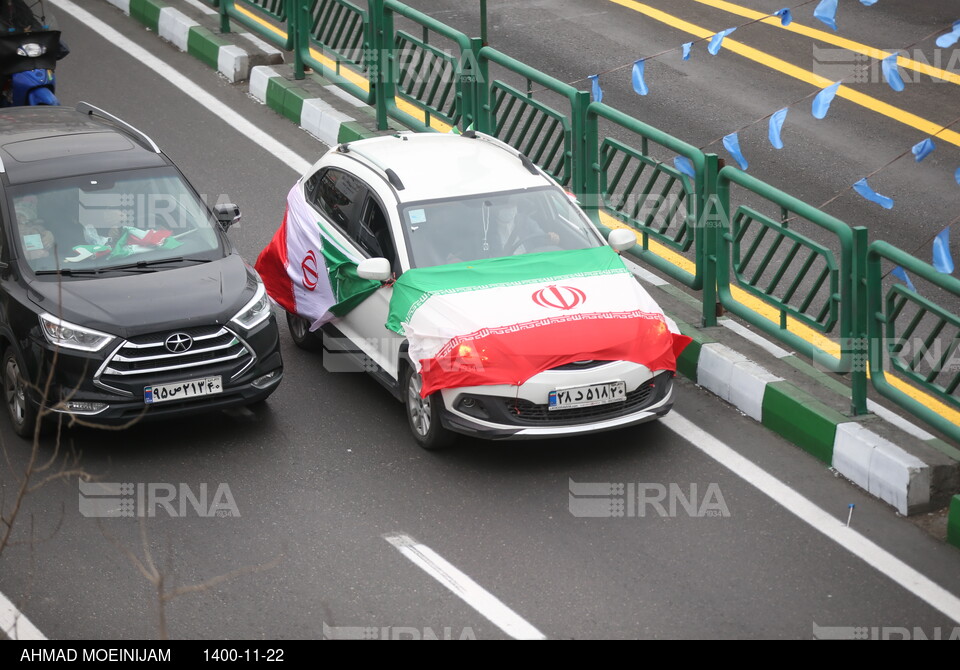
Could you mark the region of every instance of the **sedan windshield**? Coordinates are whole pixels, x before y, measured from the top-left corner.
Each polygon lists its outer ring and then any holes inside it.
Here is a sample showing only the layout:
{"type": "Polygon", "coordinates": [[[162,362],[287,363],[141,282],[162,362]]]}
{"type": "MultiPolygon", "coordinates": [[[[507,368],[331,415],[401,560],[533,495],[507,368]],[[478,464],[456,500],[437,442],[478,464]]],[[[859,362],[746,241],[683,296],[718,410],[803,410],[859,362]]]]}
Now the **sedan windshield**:
{"type": "Polygon", "coordinates": [[[547,187],[513,192],[499,193],[415,203],[405,206],[401,212],[413,268],[536,252],[589,248],[602,245],[603,241],[582,211],[559,188],[547,187]]]}
{"type": "Polygon", "coordinates": [[[177,259],[203,260],[222,256],[220,238],[208,210],[174,169],[150,169],[111,174],[102,174],[23,185],[12,190],[12,207],[16,220],[18,253],[35,272],[69,270],[80,276],[82,270],[106,270],[114,267],[136,265],[155,268],[170,267],[159,262],[177,259]]]}

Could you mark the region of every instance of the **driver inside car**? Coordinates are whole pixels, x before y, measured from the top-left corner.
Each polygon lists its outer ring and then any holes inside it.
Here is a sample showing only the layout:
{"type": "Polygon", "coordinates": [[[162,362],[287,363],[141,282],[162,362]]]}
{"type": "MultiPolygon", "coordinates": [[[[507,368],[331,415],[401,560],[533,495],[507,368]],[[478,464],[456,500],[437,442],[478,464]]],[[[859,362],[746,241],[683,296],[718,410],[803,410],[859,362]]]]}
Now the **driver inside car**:
{"type": "Polygon", "coordinates": [[[520,212],[515,199],[510,198],[496,202],[490,209],[490,224],[487,228],[486,239],[491,256],[506,256],[526,253],[545,246],[556,246],[560,239],[556,231],[545,232],[536,221],[520,212]]]}

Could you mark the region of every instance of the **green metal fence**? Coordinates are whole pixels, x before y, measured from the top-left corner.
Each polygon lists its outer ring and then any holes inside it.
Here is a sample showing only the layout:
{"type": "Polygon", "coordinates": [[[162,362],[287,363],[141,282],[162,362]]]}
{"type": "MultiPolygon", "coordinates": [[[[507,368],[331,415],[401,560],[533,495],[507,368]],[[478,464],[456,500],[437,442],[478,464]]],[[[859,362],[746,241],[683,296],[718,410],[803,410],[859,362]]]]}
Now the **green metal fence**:
{"type": "Polygon", "coordinates": [[[292,50],[294,46],[293,31],[288,29],[287,20],[295,0],[214,0],[211,4],[219,9],[221,32],[229,32],[231,19],[254,32],[278,48],[292,50]]]}
{"type": "Polygon", "coordinates": [[[589,101],[591,96],[395,0],[368,0],[366,9],[344,0],[210,0],[227,22],[234,19],[280,47],[293,51],[296,75],[303,78],[305,65],[311,66],[345,90],[376,107],[378,128],[386,129],[389,118],[419,130],[472,127],[495,136],[520,151],[577,196],[597,223],[631,227],[640,237],[634,255],[702,294],[702,324],[716,326],[718,305],[830,370],[851,376],[851,414],[865,413],[869,371],[875,391],[960,443],[960,427],[934,408],[937,401],[950,410],[960,410],[960,318],[943,305],[960,297],[960,280],[937,272],[931,266],[884,242],[868,245],[867,234],[733,167],[719,167],[718,158],[606,105],[589,101]],[[896,284],[883,295],[882,263],[901,265],[940,293],[922,295],[896,284]],[[673,155],[687,158],[693,167],[692,179],[670,163],[673,155]],[[914,397],[917,389],[935,400],[924,405],[914,397]]]}
{"type": "Polygon", "coordinates": [[[960,399],[956,396],[960,382],[960,317],[932,300],[900,283],[893,284],[883,292],[883,269],[885,260],[888,267],[901,266],[932,292],[960,298],[960,279],[938,272],[930,265],[885,242],[875,241],[868,247],[866,280],[869,326],[868,332],[871,381],[878,393],[910,411],[914,415],[955,439],[960,439],[959,427],[934,409],[917,401],[909,391],[917,387],[954,410],[960,410],[960,399]],[[899,374],[899,379],[889,374],[893,369],[899,374]]]}

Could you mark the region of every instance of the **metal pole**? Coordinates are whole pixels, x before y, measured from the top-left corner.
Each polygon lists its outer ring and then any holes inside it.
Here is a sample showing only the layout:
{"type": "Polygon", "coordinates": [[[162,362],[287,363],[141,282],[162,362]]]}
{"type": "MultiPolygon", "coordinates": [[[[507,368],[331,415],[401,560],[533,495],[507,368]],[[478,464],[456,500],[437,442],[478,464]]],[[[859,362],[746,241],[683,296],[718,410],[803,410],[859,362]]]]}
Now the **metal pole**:
{"type": "Polygon", "coordinates": [[[482,46],[488,46],[487,19],[487,4],[486,0],[480,0],[480,10],[481,32],[481,38],[482,46]]]}

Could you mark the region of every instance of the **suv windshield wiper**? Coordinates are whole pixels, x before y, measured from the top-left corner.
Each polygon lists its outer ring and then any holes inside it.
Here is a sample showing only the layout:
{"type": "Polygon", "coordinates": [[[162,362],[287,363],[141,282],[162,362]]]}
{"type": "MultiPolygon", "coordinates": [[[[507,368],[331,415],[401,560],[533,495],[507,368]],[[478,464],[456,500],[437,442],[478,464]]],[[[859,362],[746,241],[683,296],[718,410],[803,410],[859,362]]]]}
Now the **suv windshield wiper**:
{"type": "Polygon", "coordinates": [[[99,268],[100,272],[107,271],[123,271],[148,269],[156,265],[191,261],[198,263],[205,263],[210,262],[210,259],[192,258],[177,257],[175,258],[153,260],[141,260],[134,263],[103,267],[99,268]]]}

